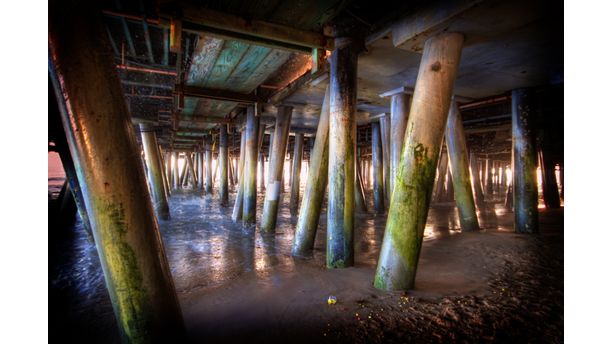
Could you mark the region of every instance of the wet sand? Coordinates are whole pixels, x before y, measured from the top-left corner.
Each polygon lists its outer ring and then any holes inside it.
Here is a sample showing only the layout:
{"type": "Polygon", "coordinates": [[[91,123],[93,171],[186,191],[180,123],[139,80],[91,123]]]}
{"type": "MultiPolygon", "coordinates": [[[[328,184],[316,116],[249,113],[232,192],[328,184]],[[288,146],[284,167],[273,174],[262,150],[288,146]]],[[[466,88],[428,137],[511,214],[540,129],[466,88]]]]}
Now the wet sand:
{"type": "MultiPolygon", "coordinates": [[[[489,202],[488,210],[479,217],[484,228],[480,233],[460,233],[456,208],[449,204],[437,204],[430,210],[417,278],[416,289],[407,293],[380,291],[371,287],[386,217],[369,214],[356,214],[355,267],[329,271],[325,267],[325,236],[318,232],[312,259],[295,259],[289,254],[296,218],[290,215],[285,194],[276,235],[262,235],[256,230],[244,230],[230,220],[231,208],[219,207],[216,198],[185,191],[174,194],[171,200],[172,220],[161,222],[162,234],[189,336],[193,342],[305,343],[320,342],[349,343],[408,342],[563,342],[563,211],[540,211],[542,233],[536,236],[518,235],[512,232],[512,214],[489,202]],[[327,299],[331,294],[337,298],[337,305],[327,305],[327,299]]],[[[50,339],[107,343],[118,341],[117,331],[95,249],[88,241],[78,221],[71,233],[50,244],[50,309],[50,339]]],[[[321,217],[320,230],[325,228],[325,216],[321,217]]]]}

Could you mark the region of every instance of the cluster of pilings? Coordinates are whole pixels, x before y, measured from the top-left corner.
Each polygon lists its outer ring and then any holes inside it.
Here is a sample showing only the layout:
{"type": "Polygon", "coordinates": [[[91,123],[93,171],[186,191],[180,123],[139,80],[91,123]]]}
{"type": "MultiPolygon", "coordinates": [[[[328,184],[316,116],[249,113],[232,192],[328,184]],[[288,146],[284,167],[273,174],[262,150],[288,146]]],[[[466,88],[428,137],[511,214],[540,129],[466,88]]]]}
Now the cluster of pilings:
{"type": "MultiPolygon", "coordinates": [[[[521,233],[538,233],[538,195],[536,172],[538,161],[544,167],[545,202],[552,207],[559,206],[553,167],[544,150],[537,154],[532,89],[512,90],[512,161],[500,160],[469,152],[458,105],[453,98],[453,86],[458,69],[464,38],[462,34],[449,32],[430,37],[425,44],[415,88],[411,96],[404,88],[390,92],[392,112],[381,116],[366,127],[370,132],[370,147],[357,146],[356,104],[358,44],[350,37],[337,37],[329,61],[329,85],[325,93],[314,143],[309,150],[309,162],[304,194],[300,196],[300,178],[304,147],[304,134],[296,133],[293,146],[289,205],[292,212],[298,216],[292,254],[299,257],[308,256],[313,248],[324,199],[327,195],[326,259],[328,268],[345,268],[354,265],[354,219],[356,211],[367,211],[364,189],[372,187],[373,212],[388,218],[373,286],[387,290],[413,289],[429,206],[432,200],[457,202],[462,231],[479,231],[477,208],[495,197],[504,198],[515,215],[515,231],[521,233]],[[512,180],[507,180],[506,169],[512,169],[512,180]]],[[[282,104],[278,106],[266,157],[261,150],[266,129],[254,105],[246,107],[238,157],[229,153],[228,133],[236,130],[223,123],[197,147],[190,151],[159,147],[154,126],[143,122],[139,126],[143,150],[138,145],[111,57],[106,34],[95,17],[71,8],[49,9],[49,75],[58,103],[65,142],[58,143],[72,193],[84,223],[96,242],[108,288],[122,335],[132,341],[175,340],[183,334],[182,317],[159,232],[158,219],[168,220],[173,212],[167,198],[182,188],[201,190],[204,195],[218,192],[221,204],[228,205],[230,186],[237,186],[232,218],[246,227],[256,226],[258,162],[262,190],[265,194],[258,229],[265,233],[274,233],[284,186],[284,175],[293,108],[282,104]],[[263,166],[267,157],[268,164],[267,176],[263,166]]]]}

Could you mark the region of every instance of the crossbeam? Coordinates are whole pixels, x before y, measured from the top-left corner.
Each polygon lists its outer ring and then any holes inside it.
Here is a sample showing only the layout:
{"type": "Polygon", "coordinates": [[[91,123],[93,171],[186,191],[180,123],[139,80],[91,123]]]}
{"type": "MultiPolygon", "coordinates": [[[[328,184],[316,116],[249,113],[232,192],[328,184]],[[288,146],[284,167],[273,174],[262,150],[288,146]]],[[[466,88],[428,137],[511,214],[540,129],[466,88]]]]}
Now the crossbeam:
{"type": "Polygon", "coordinates": [[[333,40],[320,33],[302,30],[287,26],[258,20],[249,20],[233,15],[204,8],[204,7],[186,3],[180,4],[184,31],[203,31],[230,37],[235,39],[248,41],[256,43],[266,43],[283,48],[305,52],[310,52],[312,48],[320,48],[328,50],[333,50],[333,40]]]}

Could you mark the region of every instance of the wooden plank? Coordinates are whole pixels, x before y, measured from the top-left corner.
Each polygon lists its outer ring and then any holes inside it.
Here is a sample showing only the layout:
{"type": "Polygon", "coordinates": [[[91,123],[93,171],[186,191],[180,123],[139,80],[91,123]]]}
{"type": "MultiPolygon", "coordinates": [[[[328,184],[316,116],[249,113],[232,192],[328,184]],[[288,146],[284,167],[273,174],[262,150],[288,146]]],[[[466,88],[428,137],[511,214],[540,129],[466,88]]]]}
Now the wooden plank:
{"type": "Polygon", "coordinates": [[[441,30],[454,18],[484,0],[438,0],[432,1],[418,10],[410,12],[410,14],[396,21],[390,25],[370,35],[366,38],[366,44],[370,44],[391,32],[392,36],[393,46],[416,52],[421,52],[424,43],[427,38],[441,30]]]}
{"type": "Polygon", "coordinates": [[[187,77],[186,85],[197,86],[203,87],[212,69],[223,46],[224,41],[219,39],[208,36],[200,36],[193,53],[192,62],[187,77]]]}
{"type": "Polygon", "coordinates": [[[272,49],[271,48],[254,45],[251,45],[243,58],[226,81],[226,84],[233,89],[242,92],[252,92],[259,84],[254,83],[251,77],[267,56],[271,53],[272,49]]]}
{"type": "Polygon", "coordinates": [[[203,86],[216,89],[227,89],[228,87],[225,82],[229,77],[241,60],[249,48],[249,44],[238,41],[230,41],[226,40],[224,43],[223,48],[219,54],[212,69],[209,74],[203,86]]]}
{"type": "MultiPolygon", "coordinates": [[[[187,97],[211,99],[235,102],[249,104],[251,104],[262,100],[252,93],[247,94],[225,90],[208,88],[191,86],[183,85],[185,86],[177,85],[175,91],[177,93],[181,92],[187,97]]],[[[194,107],[195,110],[195,104],[194,107]]]]}
{"type": "Polygon", "coordinates": [[[333,50],[333,40],[319,33],[296,29],[292,27],[267,22],[259,20],[249,20],[236,16],[204,8],[204,7],[186,3],[181,3],[180,7],[183,14],[184,27],[188,27],[187,23],[191,23],[204,29],[208,28],[222,31],[229,35],[236,35],[235,38],[246,39],[252,38],[254,42],[259,42],[263,39],[273,42],[285,43],[285,45],[294,46],[298,49],[301,47],[310,51],[311,48],[322,48],[328,50],[333,50]]]}
{"type": "Polygon", "coordinates": [[[260,85],[273,73],[282,65],[287,61],[292,54],[288,52],[276,49],[274,49],[266,56],[262,62],[258,67],[252,74],[250,78],[249,82],[256,85],[260,85]]]}

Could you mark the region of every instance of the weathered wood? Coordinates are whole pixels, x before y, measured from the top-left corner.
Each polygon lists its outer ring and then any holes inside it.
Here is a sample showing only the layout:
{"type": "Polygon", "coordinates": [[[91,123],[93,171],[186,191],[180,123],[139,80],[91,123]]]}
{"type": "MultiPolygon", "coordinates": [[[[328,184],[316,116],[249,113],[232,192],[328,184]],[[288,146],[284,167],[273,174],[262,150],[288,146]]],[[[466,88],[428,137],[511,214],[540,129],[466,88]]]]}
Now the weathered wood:
{"type": "Polygon", "coordinates": [[[403,147],[399,169],[390,203],[384,237],[374,283],[375,288],[389,290],[413,289],[423,237],[441,144],[448,115],[453,87],[459,64],[463,39],[463,35],[456,33],[444,33],[429,39],[426,43],[420,65],[403,147]]]}
{"type": "Polygon", "coordinates": [[[183,341],[185,337],[181,312],[147,186],[134,131],[132,127],[118,76],[114,67],[113,56],[103,24],[93,4],[81,1],[53,0],[49,7],[48,45],[49,51],[49,71],[52,76],[58,102],[66,102],[68,111],[62,117],[71,154],[76,166],[77,177],[81,185],[109,295],[119,327],[119,334],[124,342],[162,342],[183,341]]]}
{"type": "Polygon", "coordinates": [[[517,233],[538,233],[539,229],[538,224],[538,200],[537,177],[537,162],[534,124],[535,126],[535,111],[533,99],[533,90],[529,89],[516,89],[512,91],[512,120],[513,154],[514,165],[513,172],[513,185],[514,209],[515,219],[514,228],[517,233]]]}
{"type": "Polygon", "coordinates": [[[313,250],[316,232],[321,214],[321,210],[327,184],[328,165],[329,153],[328,155],[329,131],[329,85],[326,90],[321,110],[314,146],[310,154],[310,162],[307,180],[303,198],[301,204],[292,249],[292,255],[297,256],[305,256],[313,250]]]}
{"type": "Polygon", "coordinates": [[[242,93],[225,90],[192,86],[182,85],[175,85],[175,94],[181,93],[185,96],[198,98],[228,101],[236,102],[242,104],[253,104],[262,100],[253,93],[246,94],[242,93]]]}
{"type": "Polygon", "coordinates": [[[353,244],[354,240],[355,176],[355,144],[356,124],[355,120],[357,88],[357,50],[351,38],[336,38],[335,44],[336,48],[331,52],[330,71],[330,114],[328,182],[329,192],[327,222],[327,268],[343,268],[352,266],[354,262],[354,251],[353,244]]]}
{"type": "Polygon", "coordinates": [[[391,189],[390,150],[390,114],[385,114],[379,119],[380,123],[383,154],[383,171],[384,175],[385,195],[385,199],[389,204],[391,197],[391,189]]]}
{"type": "Polygon", "coordinates": [[[291,27],[259,20],[248,20],[241,17],[216,11],[199,6],[186,3],[181,3],[180,7],[183,14],[183,30],[194,29],[221,35],[227,37],[261,44],[264,43],[291,50],[310,52],[311,48],[322,48],[328,50],[333,50],[333,41],[319,33],[296,29],[291,27]]]}
{"type": "Polygon", "coordinates": [[[261,230],[265,232],[274,232],[276,227],[276,223],[281,190],[282,177],[289,131],[293,108],[289,106],[280,106],[279,105],[271,151],[270,152],[271,156],[269,164],[269,180],[266,189],[263,212],[261,220],[261,230]]]}
{"type": "Polygon", "coordinates": [[[459,211],[459,218],[462,231],[475,231],[480,229],[479,226],[476,211],[469,168],[468,153],[466,139],[463,129],[463,125],[458,105],[454,99],[451,102],[447,121],[445,134],[449,159],[450,168],[449,169],[451,173],[455,200],[459,211]]]}
{"type": "Polygon", "coordinates": [[[140,130],[142,139],[146,162],[149,185],[149,189],[151,192],[151,198],[155,212],[160,219],[166,220],[170,218],[169,208],[164,187],[162,164],[160,159],[158,146],[155,132],[153,127],[148,124],[140,124],[140,130]]]}

